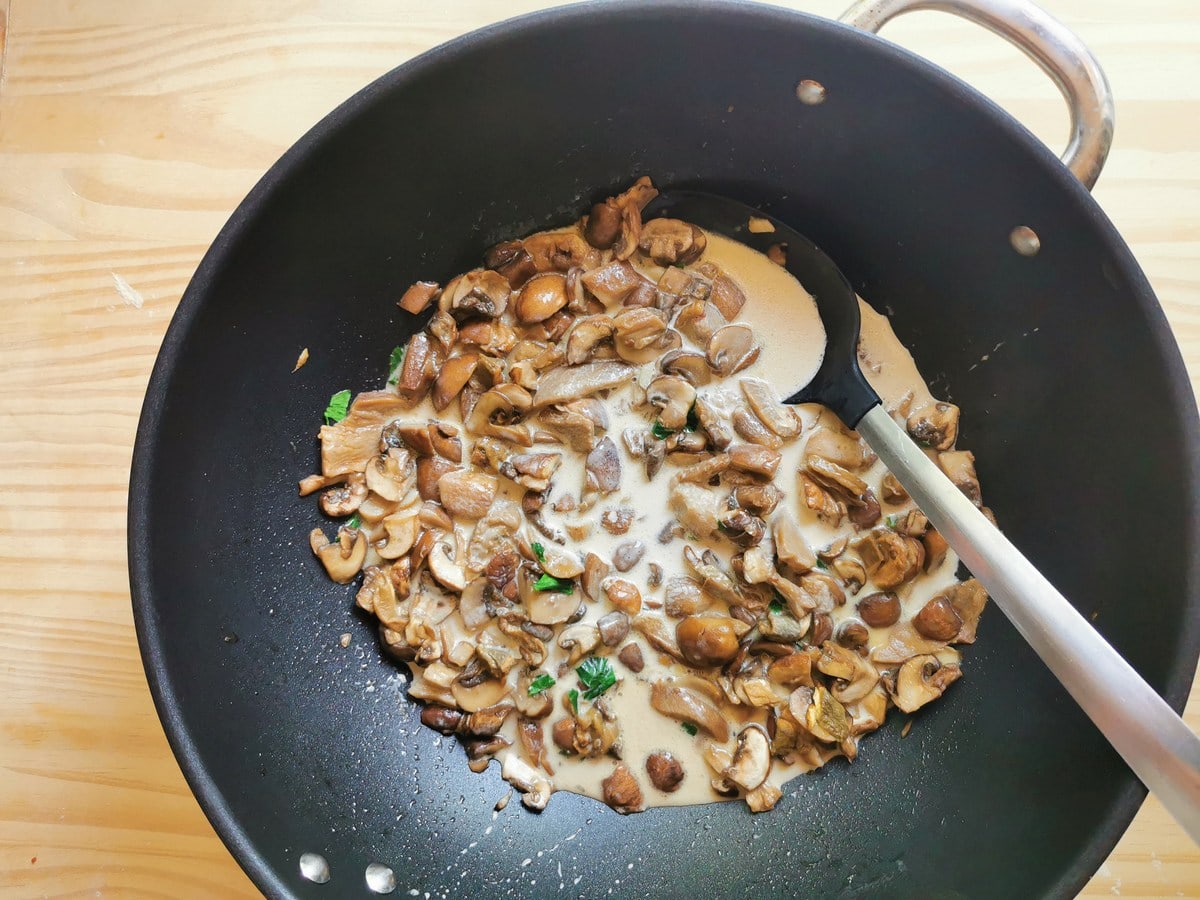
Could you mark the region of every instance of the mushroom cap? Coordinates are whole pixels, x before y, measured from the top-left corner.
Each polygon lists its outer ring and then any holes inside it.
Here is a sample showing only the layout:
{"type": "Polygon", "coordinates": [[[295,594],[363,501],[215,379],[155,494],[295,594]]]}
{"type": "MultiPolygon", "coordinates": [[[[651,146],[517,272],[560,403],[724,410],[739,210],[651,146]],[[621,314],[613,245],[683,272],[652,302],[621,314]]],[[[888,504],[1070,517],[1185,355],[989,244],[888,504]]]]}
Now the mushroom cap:
{"type": "Polygon", "coordinates": [[[726,780],[747,791],[754,790],[766,780],[771,768],[771,752],[770,741],[764,729],[755,723],[746,727],[738,734],[731,764],[721,773],[726,780]]]}

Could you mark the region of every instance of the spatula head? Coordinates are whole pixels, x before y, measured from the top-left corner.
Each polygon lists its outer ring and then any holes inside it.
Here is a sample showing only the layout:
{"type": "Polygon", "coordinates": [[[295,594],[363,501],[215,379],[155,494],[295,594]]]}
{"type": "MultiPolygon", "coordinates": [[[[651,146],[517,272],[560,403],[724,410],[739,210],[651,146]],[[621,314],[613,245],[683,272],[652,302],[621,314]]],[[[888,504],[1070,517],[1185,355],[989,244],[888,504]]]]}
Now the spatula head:
{"type": "Polygon", "coordinates": [[[860,316],[857,298],[849,282],[834,262],[809,239],[776,219],[730,198],[704,192],[679,190],[658,195],[643,211],[643,220],[664,217],[677,218],[737,241],[765,254],[772,245],[782,244],[786,254],[785,267],[813,297],[826,333],[826,347],[821,365],[809,384],[786,399],[787,403],[818,402],[830,408],[850,427],[854,427],[866,412],[881,401],[862,375],[857,356],[860,316]],[[751,217],[768,220],[775,227],[773,232],[750,231],[748,225],[751,217]]]}

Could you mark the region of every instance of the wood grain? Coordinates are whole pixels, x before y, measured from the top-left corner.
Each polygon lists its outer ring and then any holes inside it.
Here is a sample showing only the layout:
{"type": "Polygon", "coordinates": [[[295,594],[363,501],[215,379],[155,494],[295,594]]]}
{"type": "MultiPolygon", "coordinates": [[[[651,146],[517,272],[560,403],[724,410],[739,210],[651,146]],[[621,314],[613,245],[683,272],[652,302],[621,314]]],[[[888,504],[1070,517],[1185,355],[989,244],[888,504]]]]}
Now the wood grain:
{"type": "MultiPolygon", "coordinates": [[[[189,5],[154,0],[0,0],[0,355],[4,392],[0,422],[0,892],[5,896],[253,897],[255,890],[212,832],[174,763],[148,695],[132,627],[125,557],[124,511],[131,446],[145,382],[171,313],[209,241],[248,189],[285,148],[342,99],[408,57],[474,27],[544,5],[538,2],[491,4],[475,0],[436,4],[397,0],[219,0],[189,5]]],[[[1200,13],[1191,1],[1047,0],[1045,5],[1079,34],[1104,63],[1118,101],[1118,139],[1095,197],[1124,234],[1157,291],[1182,347],[1195,386],[1200,383],[1200,99],[1200,13]]],[[[999,101],[1052,146],[1066,141],[1062,103],[1040,73],[1000,40],[941,14],[921,13],[889,25],[885,35],[942,64],[999,101]]],[[[1200,853],[1151,798],[1084,896],[1164,897],[1200,895],[1200,853]]],[[[827,17],[841,13],[843,0],[788,4],[827,17]]],[[[1200,729],[1200,697],[1194,692],[1187,721],[1200,729]]]]}

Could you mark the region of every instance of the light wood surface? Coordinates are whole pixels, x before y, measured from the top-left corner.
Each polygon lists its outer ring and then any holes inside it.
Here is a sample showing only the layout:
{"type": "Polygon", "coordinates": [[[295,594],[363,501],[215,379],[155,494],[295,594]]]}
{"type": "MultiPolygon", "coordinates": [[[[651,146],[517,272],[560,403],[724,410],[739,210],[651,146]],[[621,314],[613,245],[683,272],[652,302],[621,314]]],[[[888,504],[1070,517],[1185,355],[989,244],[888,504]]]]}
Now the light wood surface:
{"type": "MultiPolygon", "coordinates": [[[[237,897],[257,893],[208,825],[177,768],[152,707],[137,651],[127,587],[124,516],[131,447],[145,384],[164,330],[192,271],[229,213],[278,155],[337,103],[404,59],[465,31],[545,4],[390,0],[216,0],[0,0],[0,366],[4,387],[0,407],[0,880],[3,896],[237,897]]],[[[1191,0],[1046,0],[1045,5],[1081,35],[1103,62],[1117,98],[1117,141],[1095,196],[1130,243],[1173,323],[1196,386],[1200,369],[1200,8],[1191,0]]],[[[950,68],[998,100],[1048,142],[1060,147],[1068,131],[1060,99],[1040,72],[999,40],[941,14],[921,13],[892,24],[884,34],[950,68]]],[[[1085,891],[1085,896],[1166,897],[1200,895],[1200,854],[1152,798],[1085,891]]],[[[795,7],[834,17],[848,0],[801,0],[795,7]]],[[[1200,700],[1194,692],[1187,720],[1200,728],[1200,700]]]]}

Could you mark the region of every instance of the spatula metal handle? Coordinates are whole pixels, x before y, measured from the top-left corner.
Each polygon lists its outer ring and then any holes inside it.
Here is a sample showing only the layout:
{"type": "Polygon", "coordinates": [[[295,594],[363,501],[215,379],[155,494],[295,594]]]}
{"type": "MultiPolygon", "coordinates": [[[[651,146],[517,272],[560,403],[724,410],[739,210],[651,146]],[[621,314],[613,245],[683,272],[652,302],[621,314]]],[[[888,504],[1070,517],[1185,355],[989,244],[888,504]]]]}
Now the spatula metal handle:
{"type": "Polygon", "coordinates": [[[1143,679],[995,526],[987,519],[880,405],[874,407],[857,423],[857,429],[1011,621],[1145,785],[1153,792],[1196,842],[1200,844],[1200,739],[1143,679]]]}

